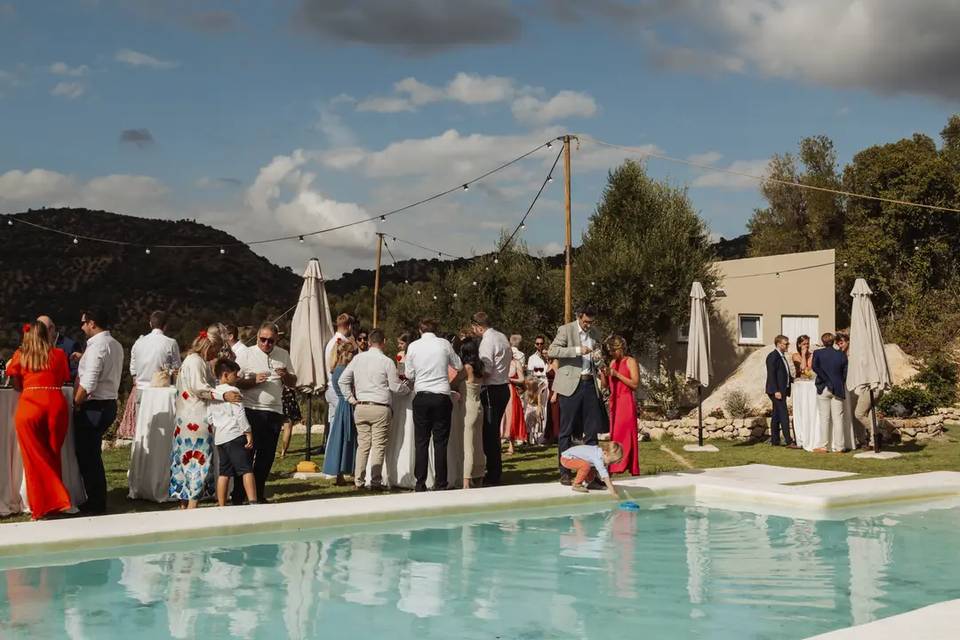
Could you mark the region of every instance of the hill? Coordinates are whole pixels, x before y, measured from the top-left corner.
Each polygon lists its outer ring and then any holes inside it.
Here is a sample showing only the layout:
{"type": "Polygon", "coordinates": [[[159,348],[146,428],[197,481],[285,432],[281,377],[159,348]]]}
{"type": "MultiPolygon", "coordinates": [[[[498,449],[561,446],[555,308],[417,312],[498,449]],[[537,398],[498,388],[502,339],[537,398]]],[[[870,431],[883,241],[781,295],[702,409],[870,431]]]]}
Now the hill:
{"type": "Polygon", "coordinates": [[[18,219],[85,235],[150,244],[225,244],[237,241],[229,234],[209,226],[186,220],[173,221],[140,218],[101,211],[68,208],[35,210],[6,217],[0,227],[0,269],[3,285],[0,289],[0,349],[16,345],[21,324],[42,313],[50,314],[67,333],[77,334],[79,316],[84,306],[95,305],[115,314],[115,334],[126,345],[146,330],[147,317],[152,310],[161,309],[171,313],[171,332],[185,346],[202,325],[214,320],[251,324],[287,309],[296,299],[302,281],[299,274],[277,266],[245,247],[233,247],[224,256],[218,251],[153,249],[149,255],[141,248],[85,241],[74,244],[72,239],[17,223],[18,219]]]}

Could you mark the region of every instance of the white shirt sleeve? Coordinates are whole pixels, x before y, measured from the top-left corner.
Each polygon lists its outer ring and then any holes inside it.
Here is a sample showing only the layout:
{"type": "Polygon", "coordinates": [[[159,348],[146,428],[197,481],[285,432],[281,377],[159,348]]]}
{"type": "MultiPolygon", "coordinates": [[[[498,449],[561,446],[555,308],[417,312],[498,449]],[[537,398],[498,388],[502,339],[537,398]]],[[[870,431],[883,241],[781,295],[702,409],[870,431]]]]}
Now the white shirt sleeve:
{"type": "Polygon", "coordinates": [[[390,391],[402,395],[409,392],[409,387],[401,381],[397,372],[397,368],[392,361],[385,359],[384,362],[384,366],[390,391]]]}
{"type": "Polygon", "coordinates": [[[448,354],[448,365],[458,371],[462,370],[463,366],[461,360],[452,347],[452,345],[448,342],[446,346],[448,354]]]}
{"type": "Polygon", "coordinates": [[[485,372],[493,372],[494,370],[495,348],[493,340],[487,337],[486,332],[484,336],[481,340],[478,351],[480,360],[483,363],[485,372]]]}
{"type": "Polygon", "coordinates": [[[134,382],[135,384],[138,373],[137,368],[137,354],[138,346],[140,342],[139,338],[134,344],[131,349],[130,356],[130,362],[129,369],[131,376],[135,379],[134,382]]]}
{"type": "Polygon", "coordinates": [[[350,401],[356,402],[353,385],[354,373],[354,364],[355,360],[351,360],[339,378],[338,383],[341,393],[350,401]]]}
{"type": "Polygon", "coordinates": [[[79,385],[86,390],[88,394],[92,394],[98,383],[103,367],[103,362],[106,355],[105,346],[102,341],[98,341],[91,346],[89,342],[86,352],[81,360],[82,370],[78,375],[79,379],[79,385]]]}

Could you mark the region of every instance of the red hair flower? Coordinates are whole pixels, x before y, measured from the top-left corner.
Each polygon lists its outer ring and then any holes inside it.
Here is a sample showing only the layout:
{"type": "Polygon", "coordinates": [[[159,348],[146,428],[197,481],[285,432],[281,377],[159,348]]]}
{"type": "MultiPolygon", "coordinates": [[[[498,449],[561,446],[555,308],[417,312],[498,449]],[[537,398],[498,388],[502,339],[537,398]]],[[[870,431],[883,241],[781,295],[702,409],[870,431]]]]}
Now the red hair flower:
{"type": "Polygon", "coordinates": [[[31,325],[29,323],[25,323],[22,328],[22,333],[24,334],[29,333],[31,329],[31,325]]]}
{"type": "Polygon", "coordinates": [[[208,335],[207,330],[203,329],[199,331],[198,337],[202,339],[208,339],[208,335]]]}

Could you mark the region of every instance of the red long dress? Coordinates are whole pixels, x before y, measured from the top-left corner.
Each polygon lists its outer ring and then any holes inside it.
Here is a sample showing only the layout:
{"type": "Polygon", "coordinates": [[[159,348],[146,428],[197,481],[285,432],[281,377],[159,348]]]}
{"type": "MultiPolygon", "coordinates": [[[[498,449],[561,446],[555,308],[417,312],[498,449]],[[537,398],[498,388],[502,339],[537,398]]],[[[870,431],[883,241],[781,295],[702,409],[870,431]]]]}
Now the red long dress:
{"type": "Polygon", "coordinates": [[[67,434],[69,421],[68,406],[61,390],[62,385],[70,379],[69,369],[65,353],[61,349],[54,348],[48,353],[48,367],[39,371],[31,371],[24,368],[20,361],[21,352],[17,350],[7,368],[8,375],[20,377],[22,384],[22,390],[14,417],[15,426],[26,479],[27,496],[33,519],[38,519],[52,513],[68,510],[71,505],[69,494],[61,479],[61,448],[67,434]]]}
{"type": "MultiPolygon", "coordinates": [[[[637,410],[634,391],[621,381],[611,375],[609,379],[610,389],[609,409],[611,429],[611,439],[619,443],[623,450],[623,458],[618,462],[609,466],[610,473],[622,473],[628,471],[633,475],[640,475],[638,449],[637,410]]],[[[625,377],[629,377],[630,373],[626,358],[610,363],[611,370],[615,370],[625,377]]]]}

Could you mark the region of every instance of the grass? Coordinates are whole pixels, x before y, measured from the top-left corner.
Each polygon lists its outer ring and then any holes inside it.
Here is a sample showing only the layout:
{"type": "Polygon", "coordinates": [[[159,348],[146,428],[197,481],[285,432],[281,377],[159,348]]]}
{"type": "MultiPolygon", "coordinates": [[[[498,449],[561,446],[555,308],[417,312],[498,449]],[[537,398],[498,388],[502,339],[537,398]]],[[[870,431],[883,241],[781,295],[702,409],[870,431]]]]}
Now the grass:
{"type": "MultiPolygon", "coordinates": [[[[664,449],[668,449],[700,469],[758,463],[782,466],[853,472],[862,477],[900,475],[941,470],[960,471],[960,424],[952,432],[937,440],[917,442],[886,448],[905,454],[900,458],[886,461],[855,459],[852,454],[818,454],[768,445],[723,441],[710,441],[721,450],[717,453],[692,453],[683,451],[683,442],[668,439],[655,442],[643,442],[640,446],[641,472],[646,475],[687,470],[684,465],[664,449]]],[[[268,485],[268,495],[275,503],[371,494],[356,490],[352,485],[338,486],[326,480],[307,481],[291,478],[296,464],[303,459],[304,436],[294,436],[287,457],[276,459],[268,485]]],[[[126,513],[176,509],[176,504],[160,504],[127,498],[127,471],[130,452],[129,447],[104,451],[104,462],[107,473],[109,513],[126,513]]],[[[552,447],[527,447],[504,459],[503,484],[516,484],[556,481],[556,449],[552,447]]],[[[0,523],[28,521],[30,516],[18,515],[0,519],[0,523]]],[[[322,466],[322,456],[313,456],[316,462],[322,466]]],[[[210,501],[201,506],[211,506],[210,501]]]]}

